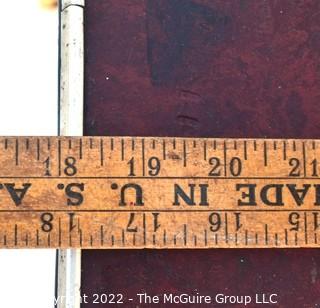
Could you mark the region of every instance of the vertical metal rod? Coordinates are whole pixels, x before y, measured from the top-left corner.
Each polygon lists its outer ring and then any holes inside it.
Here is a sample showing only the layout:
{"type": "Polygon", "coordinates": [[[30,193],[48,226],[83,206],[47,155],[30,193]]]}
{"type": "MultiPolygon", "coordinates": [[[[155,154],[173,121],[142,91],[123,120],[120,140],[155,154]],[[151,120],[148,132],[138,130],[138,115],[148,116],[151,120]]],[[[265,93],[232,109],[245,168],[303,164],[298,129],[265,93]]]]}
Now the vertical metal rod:
{"type": "MultiPolygon", "coordinates": [[[[83,133],[83,102],[84,68],[84,53],[83,20],[84,0],[60,0],[60,77],[59,100],[59,135],[72,136],[81,136],[83,133]]],[[[81,249],[64,249],[57,252],[57,288],[56,292],[58,308],[80,308],[81,261],[81,249]]]]}

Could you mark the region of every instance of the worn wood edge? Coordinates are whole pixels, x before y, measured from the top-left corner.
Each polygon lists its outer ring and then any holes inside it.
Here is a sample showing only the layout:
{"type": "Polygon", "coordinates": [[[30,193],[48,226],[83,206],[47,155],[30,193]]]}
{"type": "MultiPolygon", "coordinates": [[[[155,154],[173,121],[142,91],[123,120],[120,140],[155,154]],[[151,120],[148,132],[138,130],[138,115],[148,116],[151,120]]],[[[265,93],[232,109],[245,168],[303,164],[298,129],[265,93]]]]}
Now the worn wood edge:
{"type": "MultiPolygon", "coordinates": [[[[68,136],[72,135],[79,136],[83,135],[83,116],[84,62],[84,48],[83,25],[84,20],[83,13],[85,2],[84,0],[61,0],[60,7],[60,31],[61,35],[60,48],[60,80],[59,115],[59,134],[68,136]]],[[[57,308],[80,308],[81,261],[81,249],[62,249],[57,251],[57,288],[56,295],[64,299],[58,301],[57,308]]]]}

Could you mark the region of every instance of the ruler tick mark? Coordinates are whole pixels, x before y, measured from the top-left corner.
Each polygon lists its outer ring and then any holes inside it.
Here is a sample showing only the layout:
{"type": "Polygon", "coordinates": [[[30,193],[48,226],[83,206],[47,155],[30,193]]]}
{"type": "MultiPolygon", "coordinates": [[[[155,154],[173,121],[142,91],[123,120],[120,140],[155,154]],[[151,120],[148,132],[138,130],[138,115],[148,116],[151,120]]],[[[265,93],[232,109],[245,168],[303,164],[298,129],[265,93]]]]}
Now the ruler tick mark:
{"type": "Polygon", "coordinates": [[[104,164],[104,147],[103,140],[101,137],[100,142],[100,165],[103,166],[104,164]]]}
{"type": "Polygon", "coordinates": [[[205,228],[204,231],[204,245],[207,246],[208,244],[207,234],[207,230],[205,228]]]}
{"type": "Polygon", "coordinates": [[[59,216],[58,225],[58,241],[60,247],[62,243],[61,225],[61,219],[59,216]]]}
{"type": "Polygon", "coordinates": [[[296,151],[297,147],[296,149],[296,143],[294,139],[293,142],[293,151],[296,151]]]}
{"type": "Polygon", "coordinates": [[[146,216],[147,215],[143,214],[143,242],[145,246],[147,241],[146,226],[146,216]]]}
{"type": "Polygon", "coordinates": [[[163,143],[163,160],[166,160],[166,141],[164,138],[163,143]]]}
{"type": "Polygon", "coordinates": [[[286,145],[286,141],[283,141],[283,159],[286,160],[287,160],[287,152],[286,145]]]}
{"type": "Polygon", "coordinates": [[[26,150],[29,150],[29,138],[26,138],[25,143],[26,150]]]}
{"type": "Polygon", "coordinates": [[[248,243],[248,230],[245,230],[245,244],[247,247],[248,243]]]}
{"type": "Polygon", "coordinates": [[[36,245],[39,246],[40,244],[39,234],[39,230],[36,230],[36,245]]]}
{"type": "Polygon", "coordinates": [[[125,147],[124,140],[122,137],[121,142],[121,160],[124,161],[124,159],[125,153],[124,155],[125,151],[125,147]]]}
{"type": "Polygon", "coordinates": [[[194,246],[197,247],[197,235],[194,235],[194,246]]]}
{"type": "Polygon", "coordinates": [[[37,146],[36,144],[37,150],[37,161],[41,160],[40,159],[40,140],[41,139],[37,138],[37,146]]]}
{"type": "Polygon", "coordinates": [[[58,143],[58,175],[61,176],[61,141],[59,138],[58,143]]]}
{"type": "Polygon", "coordinates": [[[163,235],[163,243],[166,247],[167,242],[166,231],[167,230],[164,230],[163,235]]]}
{"type": "Polygon", "coordinates": [[[83,155],[83,148],[82,150],[83,145],[82,138],[80,138],[79,141],[79,159],[82,159],[83,155]]]}
{"type": "Polygon", "coordinates": [[[104,245],[104,229],[102,224],[100,227],[100,242],[103,247],[104,245]]]}
{"type": "Polygon", "coordinates": [[[187,243],[187,226],[185,223],[183,226],[183,230],[184,244],[186,247],[187,243]]]}
{"type": "Polygon", "coordinates": [[[14,229],[14,245],[17,246],[18,242],[18,228],[17,224],[15,224],[14,229]]]}
{"type": "Polygon", "coordinates": [[[223,155],[224,163],[224,175],[227,176],[227,147],[226,142],[224,139],[223,146],[223,151],[224,157],[223,155]]]}
{"type": "Polygon", "coordinates": [[[204,155],[204,159],[206,162],[207,158],[207,143],[205,139],[204,141],[203,147],[204,155]]]}
{"type": "Polygon", "coordinates": [[[226,212],[225,215],[225,241],[228,245],[229,238],[228,229],[228,216],[226,212]]]}
{"type": "Polygon", "coordinates": [[[302,146],[303,162],[303,169],[304,177],[308,176],[307,175],[307,168],[306,164],[307,166],[306,151],[305,144],[306,143],[302,142],[302,146]]]}
{"type": "Polygon", "coordinates": [[[183,164],[185,168],[187,165],[187,157],[186,146],[186,142],[187,141],[183,140],[183,164]]]}
{"type": "Polygon", "coordinates": [[[308,226],[307,218],[307,214],[308,213],[304,212],[304,227],[305,243],[307,246],[308,242],[308,228],[307,230],[308,226]]]}
{"type": "Polygon", "coordinates": [[[216,150],[217,148],[217,143],[215,139],[213,142],[213,149],[216,150]]]}
{"type": "Polygon", "coordinates": [[[265,224],[265,243],[267,246],[269,241],[268,234],[268,226],[269,225],[265,224]]]}
{"type": "Polygon", "coordinates": [[[19,143],[18,139],[16,139],[15,146],[15,164],[18,165],[19,165],[19,143]]]}
{"type": "Polygon", "coordinates": [[[141,139],[142,153],[142,175],[145,176],[145,140],[143,139],[141,139]]]}
{"type": "Polygon", "coordinates": [[[244,144],[244,160],[247,160],[248,156],[247,158],[247,142],[245,139],[244,144]]]}
{"type": "Polygon", "coordinates": [[[267,166],[268,165],[267,158],[267,152],[268,150],[266,141],[264,141],[264,166],[267,166]]]}
{"type": "Polygon", "coordinates": [[[114,149],[114,140],[115,139],[111,138],[110,143],[110,148],[112,152],[114,149]]]}

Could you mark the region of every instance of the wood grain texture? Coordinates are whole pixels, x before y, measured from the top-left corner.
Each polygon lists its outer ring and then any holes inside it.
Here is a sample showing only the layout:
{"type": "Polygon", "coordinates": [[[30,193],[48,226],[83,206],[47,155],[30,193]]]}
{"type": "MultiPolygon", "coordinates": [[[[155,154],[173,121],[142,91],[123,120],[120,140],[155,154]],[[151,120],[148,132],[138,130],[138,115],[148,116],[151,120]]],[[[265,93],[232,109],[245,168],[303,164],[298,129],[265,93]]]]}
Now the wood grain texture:
{"type": "MultiPolygon", "coordinates": [[[[89,135],[155,135],[172,136],[317,138],[319,129],[319,34],[319,1],[217,1],[174,1],[97,1],[91,0],[86,7],[86,90],[85,133],[89,135]]],[[[300,250],[282,250],[133,251],[83,251],[83,292],[91,293],[95,291],[122,292],[132,296],[143,289],[151,293],[174,292],[199,290],[204,293],[224,292],[230,294],[253,293],[261,291],[279,293],[279,307],[312,307],[317,304],[320,285],[318,274],[320,263],[318,250],[298,249],[300,250]]]]}

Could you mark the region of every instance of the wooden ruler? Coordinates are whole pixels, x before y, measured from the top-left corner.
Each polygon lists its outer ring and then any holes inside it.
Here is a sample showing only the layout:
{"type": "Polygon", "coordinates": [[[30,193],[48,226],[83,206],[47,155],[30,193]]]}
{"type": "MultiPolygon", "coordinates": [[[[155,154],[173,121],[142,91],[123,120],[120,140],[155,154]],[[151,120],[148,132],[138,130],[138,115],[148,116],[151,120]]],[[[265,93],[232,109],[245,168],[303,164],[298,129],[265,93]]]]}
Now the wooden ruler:
{"type": "Polygon", "coordinates": [[[320,140],[233,139],[126,137],[1,137],[0,142],[0,248],[80,247],[85,248],[166,248],[289,247],[317,247],[320,240],[320,140]]]}

